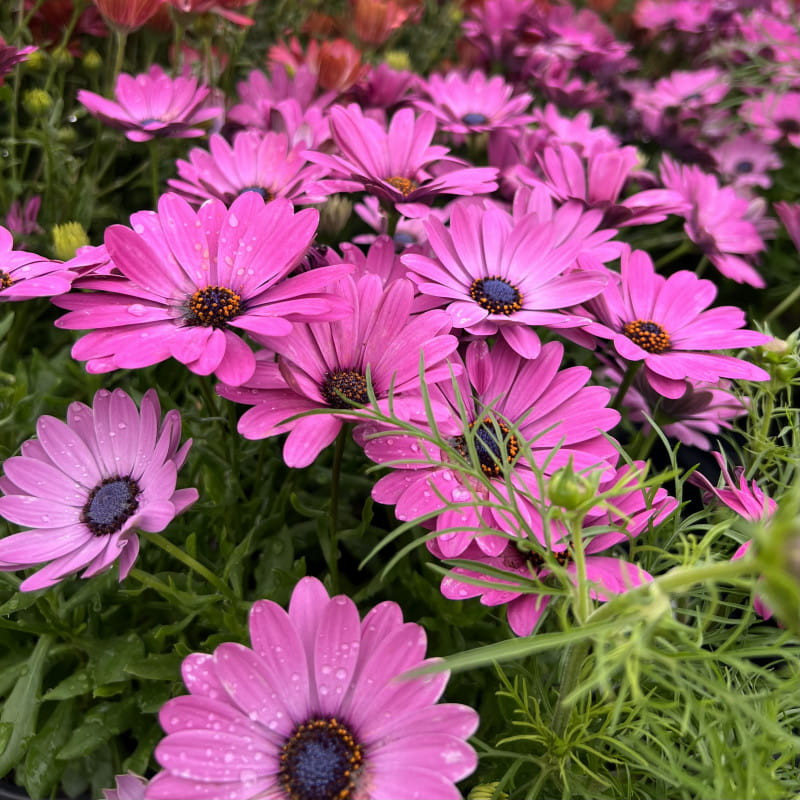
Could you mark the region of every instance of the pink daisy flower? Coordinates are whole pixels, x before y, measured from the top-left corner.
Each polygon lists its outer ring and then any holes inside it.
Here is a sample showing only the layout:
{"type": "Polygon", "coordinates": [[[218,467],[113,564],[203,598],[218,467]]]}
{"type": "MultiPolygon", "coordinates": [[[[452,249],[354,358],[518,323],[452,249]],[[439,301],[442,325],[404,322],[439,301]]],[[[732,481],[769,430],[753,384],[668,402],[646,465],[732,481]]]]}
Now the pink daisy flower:
{"type": "Polygon", "coordinates": [[[325,197],[307,194],[307,185],[324,174],[324,168],[309,164],[301,154],[305,145],[290,146],[286,134],[268,132],[264,134],[254,131],[244,131],[235,135],[231,146],[220,134],[213,134],[209,141],[209,151],[196,147],[189,152],[189,161],[177,160],[179,179],[171,179],[167,182],[177,192],[197,206],[209,198],[218,198],[228,205],[244,191],[254,191],[268,201],[282,196],[297,204],[323,203],[325,197]]]}
{"type": "Polygon", "coordinates": [[[32,195],[23,204],[18,200],[13,201],[8,209],[5,220],[5,225],[12,234],[25,236],[43,232],[37,220],[41,204],[41,195],[32,195]]]}
{"type": "Polygon", "coordinates": [[[46,259],[34,253],[13,249],[13,237],[9,230],[0,225],[0,301],[19,301],[39,297],[46,297],[61,294],[69,291],[75,275],[64,267],[63,262],[46,259]]]}
{"type": "MultiPolygon", "coordinates": [[[[714,487],[707,478],[698,472],[693,472],[688,481],[704,490],[704,498],[707,503],[713,497],[745,519],[754,522],[770,518],[777,508],[777,503],[760,489],[755,480],[748,484],[743,467],[737,467],[732,477],[728,469],[723,455],[718,452],[712,453],[720,467],[724,486],[714,487]]],[[[765,619],[771,618],[773,612],[757,594],[753,599],[753,605],[757,613],[765,619]]],[[[752,545],[752,539],[741,545],[732,556],[733,560],[744,557],[752,545]]]]}
{"type": "Polygon", "coordinates": [[[120,581],[126,577],[138,555],[139,545],[136,529],[154,532],[161,531],[199,497],[196,489],[175,489],[177,474],[191,446],[191,439],[180,446],[180,415],[173,409],[160,420],[160,405],[154,389],[144,394],[140,410],[126,393],[117,388],[113,393],[101,389],[95,396],[92,408],[76,401],[69,406],[66,423],[51,416],[41,416],[37,423],[37,437],[22,444],[22,455],[4,461],[4,475],[0,480],[0,514],[9,521],[32,529],[0,539],[0,571],[14,571],[50,562],[21,583],[22,592],[45,588],[84,568],[83,578],[90,578],[119,560],[120,581]]]}
{"type": "Polygon", "coordinates": [[[743,195],[754,187],[768,189],[773,183],[767,171],[780,169],[782,163],[772,147],[764,142],[754,134],[750,133],[729,139],[716,146],[713,153],[719,174],[743,195]]]}
{"type": "Polygon", "coordinates": [[[413,102],[419,110],[431,112],[435,117],[441,130],[463,137],[469,134],[491,131],[502,128],[516,128],[530,123],[533,117],[525,112],[533,99],[528,93],[512,96],[514,89],[499,75],[489,77],[481,70],[474,70],[467,75],[455,70],[444,75],[434,74],[421,87],[430,99],[421,98],[413,102]]]}
{"type": "Polygon", "coordinates": [[[437,129],[435,117],[427,112],[416,118],[413,109],[403,108],[393,116],[387,130],[375,120],[365,116],[356,104],[347,107],[335,106],[330,111],[331,133],[341,154],[333,155],[312,151],[305,152],[306,159],[330,169],[334,177],[319,182],[318,188],[326,193],[365,191],[378,197],[384,205],[410,217],[427,216],[431,200],[443,194],[468,195],[489,193],[497,189],[497,170],[492,167],[469,167],[466,162],[449,155],[449,148],[430,144],[437,129]]]}
{"type": "Polygon", "coordinates": [[[796,248],[800,251],[800,203],[778,202],[774,204],[774,208],[796,248]]]}
{"type": "MultiPolygon", "coordinates": [[[[643,470],[644,462],[634,462],[633,469],[627,465],[610,474],[599,485],[598,494],[614,490],[609,506],[601,503],[587,513],[583,526],[586,578],[591,587],[590,596],[594,599],[604,601],[651,580],[651,576],[638,566],[612,556],[598,554],[639,535],[650,526],[660,524],[677,506],[677,502],[662,487],[652,494],[632,487],[636,482],[636,470],[643,470]]],[[[524,583],[531,579],[544,580],[553,573],[540,550],[521,547],[512,541],[497,555],[487,555],[473,542],[459,557],[476,563],[474,569],[458,567],[452,570],[441,582],[441,593],[450,599],[459,600],[480,596],[482,604],[489,606],[507,604],[507,618],[512,631],[519,636],[529,636],[541,620],[552,596],[544,592],[528,592],[524,583]],[[509,580],[480,572],[482,564],[509,574],[509,580]],[[496,589],[459,580],[459,575],[495,585],[496,589]]],[[[576,581],[577,569],[570,551],[569,538],[566,529],[562,528],[560,536],[547,547],[572,580],[576,581]]],[[[436,557],[447,558],[437,539],[427,545],[436,557]]]]}
{"type": "Polygon", "coordinates": [[[542,178],[526,167],[521,166],[515,171],[519,181],[528,186],[542,185],[561,204],[570,199],[578,200],[590,208],[598,208],[604,212],[603,225],[609,227],[621,227],[656,223],[664,220],[668,214],[680,213],[688,205],[680,193],[671,188],[640,191],[624,199],[619,199],[626,184],[639,164],[639,155],[633,146],[593,152],[581,157],[572,146],[552,142],[538,158],[542,178]]]}
{"type": "Polygon", "coordinates": [[[21,48],[7,44],[4,38],[0,35],[0,87],[4,82],[4,77],[18,64],[26,60],[28,55],[32,52],[37,50],[38,48],[34,46],[29,46],[21,48]]]}
{"type": "Polygon", "coordinates": [[[739,110],[742,118],[756,129],[756,133],[767,143],[777,142],[785,137],[786,141],[795,148],[800,146],[800,91],[788,91],[786,92],[767,92],[760,98],[744,101],[739,110]]]}
{"type": "Polygon", "coordinates": [[[208,13],[214,13],[236,24],[243,26],[249,26],[253,25],[253,19],[232,10],[254,4],[258,0],[165,0],[182,13],[197,15],[208,13]]]}
{"type": "Polygon", "coordinates": [[[686,234],[702,251],[713,265],[725,276],[739,283],[745,283],[758,288],[766,286],[764,280],[749,262],[740,256],[752,256],[765,248],[764,242],[753,223],[747,219],[748,201],[730,187],[720,187],[716,177],[706,173],[696,166],[679,165],[664,155],[661,165],[661,177],[667,187],[679,193],[689,207],[681,211],[686,220],[684,228],[686,234]]]}
{"type": "Polygon", "coordinates": [[[562,313],[561,309],[598,295],[607,282],[607,274],[598,270],[572,270],[584,243],[576,237],[564,242],[560,225],[567,224],[560,215],[542,222],[536,213],[513,217],[494,205],[461,202],[453,205],[449,230],[435,218],[425,222],[429,243],[437,259],[418,254],[408,254],[401,257],[421,293],[439,298],[452,318],[454,327],[463,328],[470,334],[483,337],[499,334],[522,357],[536,358],[542,348],[539,336],[531,326],[538,325],[560,328],[580,326],[587,320],[579,316],[562,313]]]}
{"type": "Polygon", "coordinates": [[[116,776],[115,782],[117,787],[112,790],[103,790],[104,797],[103,800],[145,800],[145,791],[148,783],[145,779],[131,773],[127,773],[129,774],[116,776]]]}
{"type": "Polygon", "coordinates": [[[419,387],[420,357],[424,359],[426,383],[450,378],[450,368],[444,361],[456,348],[459,341],[448,333],[451,326],[447,313],[435,311],[413,316],[414,291],[410,280],[397,279],[384,288],[380,276],[366,273],[357,279],[344,279],[332,290],[342,295],[354,311],[344,320],[296,325],[291,336],[277,338],[259,337],[278,358],[276,362],[269,356],[259,361],[254,377],[239,388],[222,385],[217,390],[225,398],[255,406],[240,418],[237,431],[248,439],[259,439],[289,431],[283,453],[286,464],[295,468],[309,465],[334,439],[351,416],[345,413],[355,405],[369,405],[367,370],[380,408],[386,413],[390,407],[387,399],[391,391],[391,410],[401,418],[426,418],[419,387]],[[320,409],[341,409],[343,413],[308,416],[285,423],[294,414],[320,409]]]}
{"type": "Polygon", "coordinates": [[[161,196],[157,212],[138,212],[131,217],[132,229],[117,224],[106,230],[105,244],[111,259],[124,277],[83,278],[81,286],[95,292],[67,294],[53,302],[70,311],[55,323],[68,330],[98,329],[79,340],[72,349],[73,358],[87,361],[87,372],[96,373],[147,366],[173,357],[201,376],[215,373],[219,379],[236,386],[250,379],[255,369],[255,356],[238,332],[283,337],[292,332],[292,321],[339,318],[350,311],[341,298],[319,291],[353,269],[348,265],[325,266],[287,279],[306,253],[317,229],[318,211],[309,209],[294,213],[290,201],[281,198],[266,204],[256,192],[245,192],[227,209],[220,200],[209,200],[196,213],[185,200],[171,193],[161,196]]]}
{"type": "MultiPolygon", "coordinates": [[[[459,473],[459,467],[451,455],[423,438],[397,431],[397,435],[380,424],[363,424],[356,429],[356,437],[371,460],[391,466],[392,471],[377,482],[371,494],[377,502],[394,505],[397,518],[404,521],[439,512],[429,523],[444,532],[437,540],[446,557],[456,557],[466,549],[480,528],[507,532],[503,535],[480,535],[476,540],[481,551],[496,557],[505,547],[509,535],[514,535],[506,514],[490,506],[507,493],[503,464],[512,465],[509,474],[522,507],[528,498],[537,497],[537,473],[552,472],[572,460],[578,471],[617,460],[617,451],[603,434],[619,422],[619,413],[606,407],[610,394],[606,388],[586,385],[591,373],[587,367],[560,368],[564,348],[556,341],[544,345],[537,359],[523,359],[500,340],[491,351],[483,340],[468,345],[464,373],[455,378],[460,398],[451,384],[441,382],[431,389],[431,400],[449,412],[436,418],[438,435],[449,442],[453,450],[468,462],[470,457],[461,410],[463,405],[479,468],[492,487],[492,497],[486,484],[459,473]],[[529,463],[521,444],[530,449],[534,463],[529,463]],[[462,507],[446,510],[448,503],[458,503],[462,507]]],[[[432,435],[429,425],[420,425],[421,434],[432,435]]]]}
{"type": "Polygon", "coordinates": [[[185,76],[170,78],[159,65],[153,64],[148,72],[134,76],[123,73],[118,76],[115,91],[115,102],[87,90],[79,90],[78,99],[92,114],[111,127],[126,131],[125,135],[130,141],[141,142],[148,141],[156,137],[187,138],[203,136],[206,132],[202,125],[213,118],[222,118],[224,110],[221,104],[207,101],[211,90],[206,86],[198,86],[197,78],[185,76]]]}
{"type": "Polygon", "coordinates": [[[584,333],[611,341],[618,356],[627,361],[643,363],[647,380],[655,391],[668,398],[680,398],[686,390],[686,379],[714,384],[722,378],[757,381],[770,379],[766,371],[741,359],[708,351],[756,346],[768,341],[770,337],[753,330],[740,330],[745,323],[744,311],[732,306],[708,308],[718,292],[712,281],[698,278],[693,272],[683,270],[666,277],[656,274],[650,257],[643,251],[627,251],[621,259],[621,280],[608,285],[603,295],[585,304],[581,310],[598,320],[580,329],[584,333]]]}
{"type": "Polygon", "coordinates": [[[432,663],[424,657],[427,642],[422,626],[403,622],[400,606],[388,601],[377,605],[361,621],[355,604],[343,594],[330,598],[320,581],[309,576],[297,582],[287,612],[269,599],[255,602],[249,620],[252,647],[230,642],[219,645],[212,655],[191,654],[183,661],[183,677],[190,694],[170,699],[160,711],[160,722],[167,735],[156,748],[156,758],[164,769],[148,785],[147,800],[214,800],[218,798],[308,800],[319,798],[346,800],[458,800],[461,796],[454,784],[473,772],[478,759],[466,740],[477,729],[478,715],[466,705],[437,703],[450,675],[443,671],[407,680],[397,679],[403,672],[432,663]]]}

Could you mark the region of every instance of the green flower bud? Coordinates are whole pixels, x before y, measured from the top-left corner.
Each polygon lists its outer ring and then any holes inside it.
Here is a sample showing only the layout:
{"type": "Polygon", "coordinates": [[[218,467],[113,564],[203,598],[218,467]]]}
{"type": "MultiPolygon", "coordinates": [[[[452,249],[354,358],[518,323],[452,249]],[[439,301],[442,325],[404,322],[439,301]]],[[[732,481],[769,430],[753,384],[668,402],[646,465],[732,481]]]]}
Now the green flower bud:
{"type": "Polygon", "coordinates": [[[494,782],[476,785],[468,794],[467,800],[508,800],[509,795],[505,792],[496,792],[500,782],[495,780],[494,782]]]}
{"type": "Polygon", "coordinates": [[[319,231],[322,236],[333,237],[340,233],[350,219],[353,205],[351,200],[346,195],[332,195],[320,209],[319,231]]]}
{"type": "Polygon", "coordinates": [[[553,474],[548,484],[548,497],[553,504],[569,510],[576,510],[588,502],[595,496],[597,488],[597,481],[574,472],[571,457],[568,463],[553,474]]]}
{"type": "Polygon", "coordinates": [[[38,49],[28,54],[25,62],[24,63],[25,67],[34,71],[40,71],[46,68],[48,57],[47,53],[43,49],[38,49]]]}
{"type": "Polygon", "coordinates": [[[33,118],[41,118],[46,116],[52,108],[53,104],[53,99],[45,90],[36,88],[28,90],[23,94],[22,103],[24,108],[33,118]]]}
{"type": "Polygon", "coordinates": [[[53,244],[53,250],[55,257],[61,260],[69,260],[74,256],[78,248],[89,244],[89,239],[85,230],[81,224],[77,222],[68,222],[63,224],[55,225],[52,230],[53,244]]]}
{"type": "Polygon", "coordinates": [[[59,47],[52,51],[52,57],[57,67],[62,70],[65,70],[72,66],[74,59],[70,52],[64,47],[59,47]]]}
{"type": "Polygon", "coordinates": [[[392,69],[399,71],[411,70],[411,62],[407,52],[402,50],[387,51],[384,57],[387,65],[392,69]]]}
{"type": "Polygon", "coordinates": [[[754,360],[768,371],[773,379],[780,384],[788,384],[800,371],[800,358],[797,345],[797,334],[793,333],[787,340],[775,338],[754,349],[754,360]]]}
{"type": "Polygon", "coordinates": [[[83,67],[88,71],[94,72],[100,69],[103,65],[103,61],[102,57],[98,51],[94,49],[89,49],[82,58],[83,67]]]}

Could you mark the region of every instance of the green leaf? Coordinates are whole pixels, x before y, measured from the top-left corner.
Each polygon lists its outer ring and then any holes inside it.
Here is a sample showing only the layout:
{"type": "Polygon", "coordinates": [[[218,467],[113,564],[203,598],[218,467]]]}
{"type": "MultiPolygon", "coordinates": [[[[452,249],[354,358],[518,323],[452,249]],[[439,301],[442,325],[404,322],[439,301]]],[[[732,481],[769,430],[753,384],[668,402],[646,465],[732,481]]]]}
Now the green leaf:
{"type": "Polygon", "coordinates": [[[134,697],[130,697],[123,701],[116,703],[107,702],[97,705],[87,716],[82,724],[72,732],[68,742],[58,753],[56,757],[60,760],[68,760],[85,756],[91,753],[113,736],[131,727],[137,716],[136,701],[134,697]]]}
{"type": "Polygon", "coordinates": [[[24,785],[33,800],[40,800],[48,795],[56,785],[63,767],[51,756],[66,743],[74,723],[74,705],[71,700],[57,704],[52,714],[40,731],[31,741],[26,755],[24,775],[24,785]]]}
{"type": "Polygon", "coordinates": [[[16,592],[12,597],[0,606],[0,615],[6,616],[18,611],[27,609],[36,603],[39,598],[35,592],[16,592]]]}
{"type": "Polygon", "coordinates": [[[0,717],[0,724],[5,723],[13,725],[13,731],[0,757],[0,777],[4,776],[22,759],[27,745],[35,730],[40,698],[41,681],[52,640],[48,634],[38,640],[26,665],[20,669],[21,674],[3,707],[0,717]]]}
{"type": "Polygon", "coordinates": [[[145,649],[142,641],[137,634],[132,633],[126,636],[108,640],[102,640],[95,642],[93,647],[91,667],[93,672],[95,685],[98,686],[127,680],[129,676],[126,671],[126,667],[130,664],[140,660],[144,655],[145,649]]]}
{"type": "Polygon", "coordinates": [[[43,700],[66,700],[81,695],[89,693],[92,687],[92,681],[89,675],[87,668],[83,668],[63,680],[55,687],[44,695],[43,700]]]}
{"type": "Polygon", "coordinates": [[[10,739],[13,731],[13,725],[10,723],[0,723],[0,754],[2,754],[10,739]]]}
{"type": "Polygon", "coordinates": [[[125,667],[125,672],[136,677],[151,680],[162,680],[175,681],[180,680],[180,666],[183,659],[180,655],[172,653],[160,655],[150,655],[145,658],[132,662],[125,667]]]}

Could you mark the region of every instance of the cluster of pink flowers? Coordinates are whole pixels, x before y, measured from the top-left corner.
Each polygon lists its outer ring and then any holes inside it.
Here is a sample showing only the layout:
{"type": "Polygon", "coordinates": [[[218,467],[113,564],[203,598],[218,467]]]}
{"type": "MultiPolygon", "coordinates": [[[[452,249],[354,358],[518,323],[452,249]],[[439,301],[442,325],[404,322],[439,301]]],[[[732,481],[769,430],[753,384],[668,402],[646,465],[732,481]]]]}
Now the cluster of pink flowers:
{"type": "MultiPolygon", "coordinates": [[[[770,283],[758,260],[776,226],[762,196],[785,148],[800,146],[800,69],[789,58],[774,58],[775,86],[735,100],[721,60],[753,49],[767,18],[789,24],[787,4],[731,2],[715,14],[709,3],[639,1],[633,19],[654,45],[667,50],[684,34],[700,52],[712,26],[724,26],[723,52],[696,68],[650,79],[640,77],[632,50],[593,11],[533,0],[483,0],[464,20],[464,64],[425,78],[386,66],[366,67],[343,42],[334,48],[293,42],[273,48],[269,70],[254,69],[228,99],[186,69],[118,75],[112,99],[81,89],[77,98],[89,113],[137,144],[160,138],[201,140],[178,161],[154,210],[140,210],[104,230],[103,242],[64,263],[14,248],[13,237],[35,232],[38,203],[11,206],[0,234],[0,302],[48,296],[63,313],[55,327],[82,333],[70,352],[92,375],[143,368],[173,359],[200,377],[214,376],[218,396],[243,406],[237,432],[250,440],[287,434],[282,451],[287,467],[307,467],[339,436],[350,432],[367,459],[386,468],[371,493],[403,522],[419,521],[435,559],[460,562],[440,583],[444,597],[504,607],[513,634],[531,636],[558,595],[575,590],[603,602],[653,579],[628,553],[631,541],[659,527],[679,505],[665,488],[644,488],[645,462],[623,458],[621,411],[646,429],[654,418],[669,437],[704,448],[746,410],[733,382],[769,380],[769,374],[737,351],[768,342],[735,305],[714,305],[719,288],[696,268],[709,262],[724,279],[759,289],[770,283]],[[371,230],[327,246],[321,221],[345,207],[337,234],[359,216],[371,230]],[[660,224],[680,241],[679,264],[647,243],[647,228],[660,224]],[[567,475],[594,493],[573,503],[553,490],[567,475]],[[662,154],[649,166],[631,141],[655,142],[662,154]],[[593,124],[593,113],[617,105],[629,115],[608,113],[608,128],[593,124]]],[[[297,583],[287,612],[270,600],[256,601],[250,616],[251,647],[229,643],[183,661],[187,695],[169,700],[160,714],[166,736],[155,752],[162,771],[149,783],[124,775],[108,800],[275,797],[293,800],[457,798],[455,784],[473,770],[477,756],[466,740],[478,726],[475,711],[456,704],[435,705],[448,679],[444,671],[399,682],[396,676],[426,664],[424,632],[387,601],[361,619],[354,603],[308,576],[297,583]]],[[[161,413],[155,389],[136,401],[120,389],[97,392],[92,407],[73,402],[64,421],[46,415],[0,477],[0,516],[26,529],[0,539],[0,572],[35,568],[20,590],[46,589],[80,571],[86,579],[118,563],[120,581],[134,568],[141,532],[161,532],[198,498],[197,490],[175,488],[192,441],[181,444],[179,412],[161,413]]],[[[738,474],[738,486],[722,464],[725,488],[695,480],[748,520],[770,514],[775,504],[738,474]]],[[[383,40],[414,12],[395,3],[372,25],[357,2],[362,40],[383,40]]],[[[244,1],[169,0],[182,16],[212,11],[245,26],[244,1]]],[[[783,202],[774,210],[800,248],[800,206],[783,202]]],[[[0,77],[30,53],[0,43],[0,77]]],[[[125,29],[135,20],[112,2],[96,2],[108,20],[125,29]]],[[[160,4],[146,2],[135,19],[150,17],[160,4]]],[[[800,40],[790,38],[779,52],[800,52],[800,40]]]]}

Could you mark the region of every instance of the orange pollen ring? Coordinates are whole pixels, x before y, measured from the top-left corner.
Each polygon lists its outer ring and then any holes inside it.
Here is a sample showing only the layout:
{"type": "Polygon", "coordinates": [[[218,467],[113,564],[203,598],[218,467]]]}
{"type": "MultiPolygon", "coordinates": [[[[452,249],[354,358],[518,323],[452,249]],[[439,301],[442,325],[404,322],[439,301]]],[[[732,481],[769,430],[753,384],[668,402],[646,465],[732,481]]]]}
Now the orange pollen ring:
{"type": "Polygon", "coordinates": [[[653,354],[659,354],[671,349],[671,338],[665,329],[658,323],[651,320],[637,320],[624,324],[622,331],[624,335],[644,350],[653,354]]]}
{"type": "Polygon", "coordinates": [[[2,270],[0,270],[0,289],[4,289],[8,288],[13,285],[14,281],[9,274],[2,270]]]}
{"type": "Polygon", "coordinates": [[[418,188],[418,184],[408,178],[397,176],[386,178],[386,182],[399,191],[404,197],[406,197],[418,188]]]}
{"type": "Polygon", "coordinates": [[[224,327],[227,321],[233,318],[242,311],[242,303],[240,295],[223,286],[208,286],[197,291],[188,299],[185,320],[188,325],[220,327],[224,327]]]}

